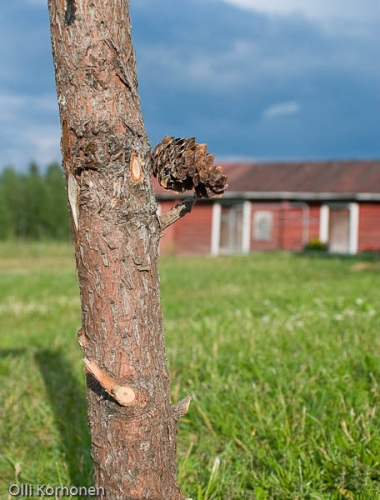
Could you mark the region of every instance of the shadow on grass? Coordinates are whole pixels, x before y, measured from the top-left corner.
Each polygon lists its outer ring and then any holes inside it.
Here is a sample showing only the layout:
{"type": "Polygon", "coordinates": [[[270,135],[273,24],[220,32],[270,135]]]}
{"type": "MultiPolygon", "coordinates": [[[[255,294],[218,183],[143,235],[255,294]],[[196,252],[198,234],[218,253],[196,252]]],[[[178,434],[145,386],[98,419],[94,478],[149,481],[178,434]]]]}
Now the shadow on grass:
{"type": "Polygon", "coordinates": [[[70,369],[70,365],[66,360],[63,352],[54,350],[45,349],[37,352],[35,358],[41,372],[55,416],[55,423],[61,437],[61,445],[65,458],[72,485],[90,487],[93,482],[93,468],[90,450],[90,439],[87,418],[87,403],[84,390],[79,386],[78,381],[73,375],[70,369]]]}
{"type": "Polygon", "coordinates": [[[0,349],[0,357],[14,357],[22,355],[26,352],[26,348],[9,348],[7,349],[0,349]]]}

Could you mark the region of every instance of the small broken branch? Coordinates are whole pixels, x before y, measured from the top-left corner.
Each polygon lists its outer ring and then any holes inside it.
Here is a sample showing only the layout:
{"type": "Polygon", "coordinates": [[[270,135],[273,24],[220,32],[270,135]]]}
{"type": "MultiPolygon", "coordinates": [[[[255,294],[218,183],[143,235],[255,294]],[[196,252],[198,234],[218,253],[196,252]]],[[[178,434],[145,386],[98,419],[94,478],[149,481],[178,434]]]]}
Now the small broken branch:
{"type": "Polygon", "coordinates": [[[164,231],[168,227],[184,216],[191,211],[199,196],[195,193],[193,195],[183,201],[179,203],[174,207],[164,213],[159,219],[160,221],[161,231],[164,231]]]}
{"type": "Polygon", "coordinates": [[[191,398],[192,397],[188,396],[187,397],[172,406],[172,413],[175,420],[177,421],[186,414],[187,414],[189,407],[191,399],[191,398]]]}
{"type": "Polygon", "coordinates": [[[105,390],[109,394],[122,406],[132,406],[136,404],[136,395],[134,390],[130,386],[121,385],[115,380],[101,370],[95,361],[90,361],[85,357],[83,360],[86,366],[86,369],[92,374],[105,390]]]}

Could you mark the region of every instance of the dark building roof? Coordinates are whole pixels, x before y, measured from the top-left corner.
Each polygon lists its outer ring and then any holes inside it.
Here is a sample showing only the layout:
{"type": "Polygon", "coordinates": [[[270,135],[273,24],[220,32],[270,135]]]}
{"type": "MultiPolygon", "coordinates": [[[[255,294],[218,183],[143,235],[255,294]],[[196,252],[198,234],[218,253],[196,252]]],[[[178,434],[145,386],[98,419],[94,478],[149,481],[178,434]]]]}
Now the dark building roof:
{"type": "MultiPolygon", "coordinates": [[[[254,199],[343,199],[380,200],[380,160],[359,160],[355,161],[324,161],[281,163],[230,163],[222,164],[223,170],[228,177],[228,186],[224,198],[233,198],[240,197],[254,199]]],[[[179,198],[178,194],[166,191],[154,182],[158,198],[179,198]]],[[[180,197],[187,196],[183,192],[180,197]]]]}

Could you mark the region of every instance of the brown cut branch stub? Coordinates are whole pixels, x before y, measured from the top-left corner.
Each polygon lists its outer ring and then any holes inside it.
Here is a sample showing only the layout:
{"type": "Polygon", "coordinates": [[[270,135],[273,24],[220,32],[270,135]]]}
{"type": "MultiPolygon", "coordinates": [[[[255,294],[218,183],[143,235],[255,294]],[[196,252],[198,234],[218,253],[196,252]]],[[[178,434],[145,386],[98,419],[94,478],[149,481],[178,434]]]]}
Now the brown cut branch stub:
{"type": "Polygon", "coordinates": [[[86,368],[96,379],[106,391],[109,394],[120,404],[123,406],[133,406],[136,402],[136,393],[131,387],[124,385],[119,384],[116,380],[111,377],[101,370],[95,361],[90,360],[85,357],[83,360],[86,366],[86,368]]]}
{"type": "Polygon", "coordinates": [[[202,197],[209,198],[222,196],[227,185],[227,176],[224,175],[221,166],[214,166],[214,155],[207,153],[207,144],[197,144],[194,138],[184,139],[165,136],[163,140],[156,146],[152,153],[152,167],[153,175],[157,178],[160,185],[166,189],[178,192],[194,189],[198,197],[202,197]]]}

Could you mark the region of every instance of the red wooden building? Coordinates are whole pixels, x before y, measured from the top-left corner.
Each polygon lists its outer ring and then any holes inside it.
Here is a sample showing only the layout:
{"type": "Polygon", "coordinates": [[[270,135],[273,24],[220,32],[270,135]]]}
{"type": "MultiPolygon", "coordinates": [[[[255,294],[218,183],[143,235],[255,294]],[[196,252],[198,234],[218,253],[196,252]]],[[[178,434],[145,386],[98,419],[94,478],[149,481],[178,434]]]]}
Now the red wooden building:
{"type": "MultiPolygon", "coordinates": [[[[166,230],[161,245],[161,254],[192,254],[215,255],[271,250],[300,250],[314,237],[327,244],[330,252],[354,254],[364,250],[380,250],[380,160],[358,161],[304,162],[290,163],[233,163],[222,165],[228,177],[228,188],[223,198],[198,201],[191,213],[166,230]]],[[[161,214],[189,194],[166,191],[155,182],[156,194],[161,214]]]]}

